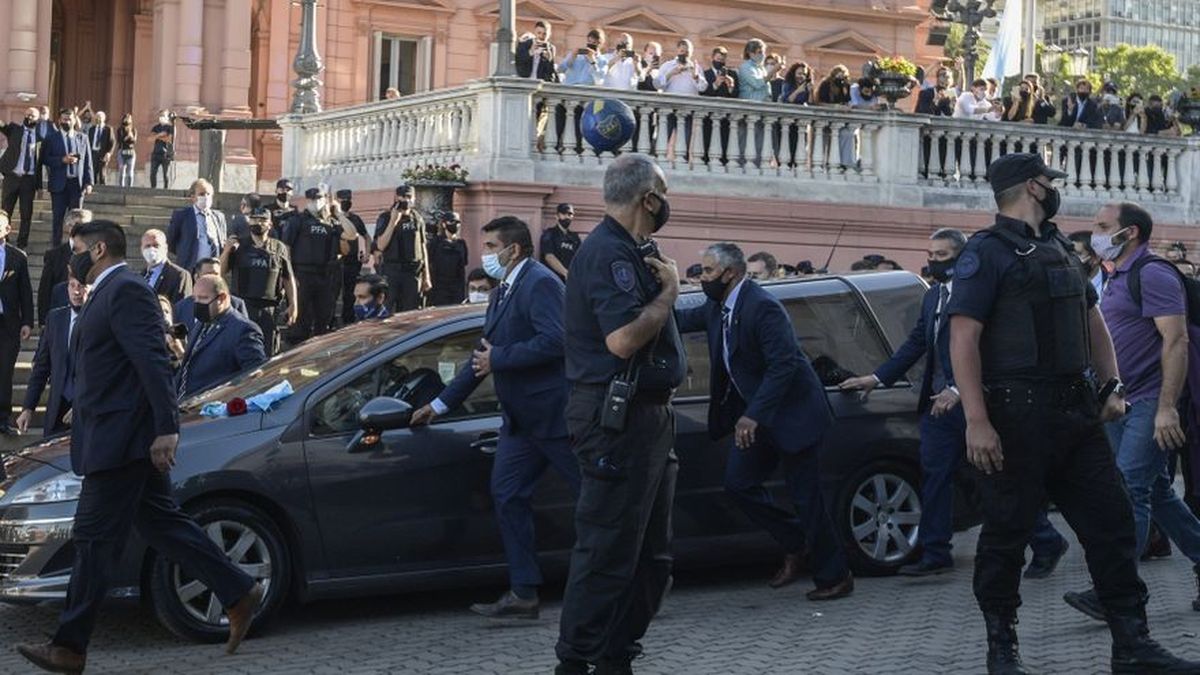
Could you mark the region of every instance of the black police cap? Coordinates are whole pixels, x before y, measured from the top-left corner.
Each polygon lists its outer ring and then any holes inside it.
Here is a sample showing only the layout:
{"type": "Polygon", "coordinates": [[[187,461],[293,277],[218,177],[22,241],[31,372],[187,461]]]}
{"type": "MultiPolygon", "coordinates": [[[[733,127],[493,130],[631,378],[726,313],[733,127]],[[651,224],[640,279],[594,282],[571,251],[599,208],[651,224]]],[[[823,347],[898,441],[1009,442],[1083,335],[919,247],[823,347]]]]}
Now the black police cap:
{"type": "Polygon", "coordinates": [[[250,219],[261,220],[269,220],[271,217],[271,211],[265,207],[259,207],[252,210],[249,216],[250,219]]]}
{"type": "Polygon", "coordinates": [[[348,189],[341,189],[336,192],[336,198],[339,200],[351,200],[353,195],[352,190],[348,189]]]}
{"type": "Polygon", "coordinates": [[[995,194],[999,194],[1012,187],[1039,176],[1043,176],[1053,179],[1059,179],[1067,177],[1066,173],[1047,166],[1040,155],[1029,153],[1012,153],[1003,156],[992,162],[987,171],[987,178],[990,183],[995,194]]]}
{"type": "Polygon", "coordinates": [[[395,196],[412,196],[415,192],[414,188],[410,185],[406,184],[400,184],[395,190],[395,196]]]}
{"type": "Polygon", "coordinates": [[[574,209],[572,204],[568,203],[561,203],[557,205],[557,213],[568,213],[573,212],[574,209]]]}
{"type": "Polygon", "coordinates": [[[309,188],[305,191],[305,195],[306,199],[313,200],[327,195],[327,188],[319,184],[318,186],[309,188]]]}
{"type": "Polygon", "coordinates": [[[289,179],[284,178],[277,181],[276,186],[277,190],[283,189],[289,191],[294,191],[295,187],[293,182],[289,179]]]}
{"type": "Polygon", "coordinates": [[[461,223],[461,219],[460,215],[456,212],[452,211],[445,211],[440,214],[440,219],[446,222],[461,223]]]}

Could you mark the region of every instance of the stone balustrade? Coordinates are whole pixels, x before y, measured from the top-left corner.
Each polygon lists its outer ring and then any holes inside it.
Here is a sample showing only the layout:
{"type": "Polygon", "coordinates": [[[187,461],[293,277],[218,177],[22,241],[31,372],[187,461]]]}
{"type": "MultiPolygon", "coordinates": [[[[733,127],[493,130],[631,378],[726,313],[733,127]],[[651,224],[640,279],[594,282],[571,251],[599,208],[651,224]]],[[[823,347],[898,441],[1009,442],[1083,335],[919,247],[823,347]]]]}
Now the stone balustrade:
{"type": "MultiPolygon", "coordinates": [[[[1162,221],[1200,224],[1200,139],[1155,137],[1067,128],[928,117],[898,112],[882,113],[627,91],[617,96],[634,110],[638,129],[626,149],[652,154],[669,175],[672,191],[798,201],[947,209],[992,209],[993,203],[985,178],[987,163],[1005,152],[1036,151],[1069,174],[1064,191],[1064,213],[1090,216],[1099,202],[1125,198],[1151,204],[1162,221]]],[[[309,115],[287,115],[279,121],[284,130],[284,173],[306,185],[323,180],[359,190],[394,187],[403,169],[428,164],[461,164],[472,172],[470,180],[599,187],[603,169],[615,155],[597,152],[580,139],[579,124],[585,105],[614,91],[510,79],[490,79],[436,92],[309,115]]]]}

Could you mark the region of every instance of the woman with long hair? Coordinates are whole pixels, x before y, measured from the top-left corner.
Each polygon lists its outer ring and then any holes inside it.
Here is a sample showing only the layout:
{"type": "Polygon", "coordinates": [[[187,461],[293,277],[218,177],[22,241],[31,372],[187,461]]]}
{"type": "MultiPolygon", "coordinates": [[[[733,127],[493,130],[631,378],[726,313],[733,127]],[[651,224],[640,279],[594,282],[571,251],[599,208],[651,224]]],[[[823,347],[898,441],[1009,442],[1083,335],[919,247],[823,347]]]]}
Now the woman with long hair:
{"type": "Polygon", "coordinates": [[[126,113],[122,118],[121,123],[116,132],[118,168],[119,177],[118,184],[122,187],[132,187],[136,164],[136,153],[135,149],[137,138],[137,132],[134,126],[132,114],[126,113]]]}

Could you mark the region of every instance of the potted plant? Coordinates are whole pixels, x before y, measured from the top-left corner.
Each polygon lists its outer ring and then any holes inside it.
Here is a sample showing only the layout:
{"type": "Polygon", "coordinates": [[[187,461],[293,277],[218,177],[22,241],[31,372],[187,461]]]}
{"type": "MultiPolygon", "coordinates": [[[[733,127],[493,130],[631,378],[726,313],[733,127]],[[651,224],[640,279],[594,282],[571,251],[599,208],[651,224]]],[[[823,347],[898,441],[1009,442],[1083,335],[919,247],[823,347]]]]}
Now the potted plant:
{"type": "Polygon", "coordinates": [[[911,93],[912,89],[917,83],[918,67],[903,57],[896,56],[879,58],[871,66],[871,75],[878,83],[877,90],[884,95],[888,102],[890,107],[894,108],[897,100],[908,97],[911,93]]]}
{"type": "Polygon", "coordinates": [[[416,194],[416,206],[428,220],[433,221],[439,213],[453,211],[454,190],[466,186],[469,172],[456,163],[448,166],[428,164],[422,167],[406,169],[401,176],[404,181],[413,186],[416,194]]]}
{"type": "Polygon", "coordinates": [[[1200,130],[1200,87],[1191,89],[1188,95],[1180,97],[1175,107],[1178,115],[1178,119],[1183,123],[1191,127],[1191,135],[1196,136],[1200,130]]]}

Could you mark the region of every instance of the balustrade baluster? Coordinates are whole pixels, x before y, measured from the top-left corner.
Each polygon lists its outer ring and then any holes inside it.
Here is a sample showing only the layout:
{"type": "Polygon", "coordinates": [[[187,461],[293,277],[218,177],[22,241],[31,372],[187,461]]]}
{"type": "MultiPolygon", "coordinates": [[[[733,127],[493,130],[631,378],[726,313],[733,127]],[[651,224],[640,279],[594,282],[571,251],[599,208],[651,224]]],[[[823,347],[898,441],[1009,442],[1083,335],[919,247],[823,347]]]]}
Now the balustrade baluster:
{"type": "Polygon", "coordinates": [[[1080,170],[1082,177],[1081,182],[1082,192],[1085,194],[1094,194],[1099,187],[1096,178],[1096,163],[1102,160],[1095,141],[1088,140],[1081,143],[1080,166],[1080,170]]]}
{"type": "Polygon", "coordinates": [[[762,134],[763,140],[761,154],[759,158],[759,174],[766,176],[776,176],[781,175],[776,157],[778,151],[775,141],[775,126],[779,122],[779,118],[772,115],[761,116],[762,134]]]}
{"type": "MultiPolygon", "coordinates": [[[[642,105],[635,109],[635,115],[638,122],[637,136],[633,140],[635,144],[635,151],[648,154],[652,153],[651,122],[653,115],[653,109],[647,105],[642,105]]],[[[659,128],[658,135],[664,133],[663,129],[659,128]]]]}
{"type": "Polygon", "coordinates": [[[1156,199],[1164,193],[1166,184],[1162,158],[1166,152],[1160,148],[1152,148],[1148,154],[1148,159],[1151,169],[1150,173],[1151,185],[1151,189],[1154,193],[1156,199]]]}
{"type": "Polygon", "coordinates": [[[880,126],[875,124],[864,124],[860,132],[860,144],[861,148],[860,157],[860,177],[864,178],[875,176],[875,161],[876,149],[875,145],[880,126]]]}
{"type": "Polygon", "coordinates": [[[1174,148],[1164,150],[1166,161],[1166,168],[1164,172],[1164,182],[1163,189],[1164,195],[1173,198],[1180,193],[1180,189],[1181,185],[1178,170],[1180,151],[1174,148]]]}
{"type": "Polygon", "coordinates": [[[560,143],[561,139],[557,124],[558,119],[557,110],[561,99],[553,99],[547,98],[544,102],[544,113],[545,119],[543,137],[540,154],[552,156],[556,161],[562,161],[563,156],[560,152],[560,143]]]}
{"type": "Polygon", "coordinates": [[[1150,145],[1137,145],[1134,154],[1136,176],[1136,194],[1140,196],[1145,196],[1149,190],[1150,182],[1148,175],[1150,164],[1148,153],[1150,145]]]}
{"type": "Polygon", "coordinates": [[[990,137],[986,131],[977,131],[971,134],[971,143],[964,142],[964,150],[969,156],[970,167],[967,178],[971,184],[977,184],[983,180],[986,174],[986,142],[990,137]]]}
{"type": "Polygon", "coordinates": [[[576,102],[571,99],[564,99],[564,109],[565,107],[563,134],[563,156],[565,161],[569,158],[578,162],[582,160],[582,156],[579,150],[579,140],[576,133],[576,102]]]}
{"type": "MultiPolygon", "coordinates": [[[[655,157],[658,161],[663,162],[667,160],[669,144],[666,129],[666,121],[671,109],[657,106],[646,106],[656,115],[659,123],[658,131],[655,135],[652,152],[648,153],[655,157]]],[[[644,129],[649,127],[648,120],[651,113],[647,112],[647,119],[643,124],[644,129]]],[[[648,142],[647,147],[651,147],[648,142]]]]}
{"type": "MultiPolygon", "coordinates": [[[[687,124],[686,111],[675,107],[672,112],[675,120],[674,139],[674,157],[671,165],[676,168],[688,167],[690,163],[690,139],[691,131],[687,124]]],[[[665,118],[659,117],[658,135],[666,134],[667,122],[665,118]]]]}
{"type": "Polygon", "coordinates": [[[933,156],[930,165],[936,167],[936,175],[930,176],[931,182],[940,182],[948,185],[950,181],[950,166],[953,162],[953,145],[947,137],[946,129],[935,129],[930,145],[930,152],[933,156]]]}
{"type": "Polygon", "coordinates": [[[705,145],[704,153],[708,172],[712,173],[721,170],[722,166],[720,159],[721,148],[720,143],[720,126],[721,114],[717,112],[702,113],[702,118],[708,126],[709,130],[707,141],[701,137],[701,144],[705,145]]]}
{"type": "Polygon", "coordinates": [[[835,145],[832,129],[827,121],[813,119],[811,136],[812,142],[812,152],[811,175],[815,177],[822,177],[827,174],[827,159],[829,152],[835,145]]]}

